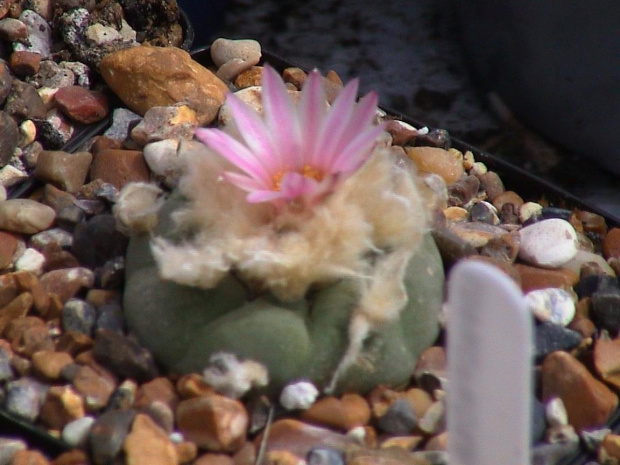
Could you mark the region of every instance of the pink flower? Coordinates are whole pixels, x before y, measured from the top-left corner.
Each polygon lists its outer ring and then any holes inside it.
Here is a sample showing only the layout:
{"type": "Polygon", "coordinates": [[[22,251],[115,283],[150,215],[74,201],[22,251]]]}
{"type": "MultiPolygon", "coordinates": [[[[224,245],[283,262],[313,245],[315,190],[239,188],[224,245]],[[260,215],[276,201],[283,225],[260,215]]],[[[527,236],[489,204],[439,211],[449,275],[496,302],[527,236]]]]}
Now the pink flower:
{"type": "Polygon", "coordinates": [[[329,109],[327,105],[321,74],[315,70],[310,73],[304,85],[299,103],[295,106],[282,79],[274,69],[266,64],[262,77],[262,93],[263,117],[231,93],[226,99],[241,137],[241,141],[218,129],[196,129],[196,137],[242,171],[222,173],[225,179],[249,193],[247,197],[248,202],[263,202],[270,201],[279,206],[288,201],[300,200],[309,205],[315,203],[334,189],[339,180],[345,179],[362,166],[371,154],[377,138],[384,126],[373,124],[378,99],[376,93],[371,92],[356,104],[358,81],[354,80],[347,84],[329,109]]]}

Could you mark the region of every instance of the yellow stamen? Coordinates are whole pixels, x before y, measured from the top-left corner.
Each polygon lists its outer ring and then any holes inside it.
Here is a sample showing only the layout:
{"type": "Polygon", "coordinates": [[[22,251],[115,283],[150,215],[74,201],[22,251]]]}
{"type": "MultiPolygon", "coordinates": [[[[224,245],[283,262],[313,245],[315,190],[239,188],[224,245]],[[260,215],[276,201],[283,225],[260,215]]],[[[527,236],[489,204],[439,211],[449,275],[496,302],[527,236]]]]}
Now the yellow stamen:
{"type": "MultiPolygon", "coordinates": [[[[319,169],[316,168],[309,165],[304,165],[300,172],[304,176],[315,180],[318,182],[322,181],[324,177],[324,173],[319,169]]],[[[281,183],[286,171],[281,171],[272,176],[273,186],[274,190],[279,191],[281,188],[281,183]]]]}

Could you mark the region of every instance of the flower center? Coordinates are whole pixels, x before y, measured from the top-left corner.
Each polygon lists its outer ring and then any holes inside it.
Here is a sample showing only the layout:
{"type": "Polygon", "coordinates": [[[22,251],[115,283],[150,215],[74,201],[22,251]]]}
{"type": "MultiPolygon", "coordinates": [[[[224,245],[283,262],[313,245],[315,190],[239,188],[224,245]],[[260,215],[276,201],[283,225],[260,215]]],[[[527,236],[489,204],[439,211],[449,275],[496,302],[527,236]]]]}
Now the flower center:
{"type": "MultiPolygon", "coordinates": [[[[318,182],[322,181],[325,175],[322,170],[316,168],[309,165],[304,165],[302,169],[298,173],[308,178],[314,179],[318,182]]],[[[281,183],[284,176],[287,172],[283,170],[277,173],[272,177],[273,185],[274,190],[280,191],[281,187],[281,183]]]]}

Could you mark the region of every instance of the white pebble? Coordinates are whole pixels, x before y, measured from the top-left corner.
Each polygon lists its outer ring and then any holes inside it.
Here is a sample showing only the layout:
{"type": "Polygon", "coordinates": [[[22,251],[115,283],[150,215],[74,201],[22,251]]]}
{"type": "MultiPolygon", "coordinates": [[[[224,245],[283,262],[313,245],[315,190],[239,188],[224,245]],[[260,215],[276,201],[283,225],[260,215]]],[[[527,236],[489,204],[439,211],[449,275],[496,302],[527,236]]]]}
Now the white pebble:
{"type": "Polygon", "coordinates": [[[539,320],[543,322],[548,321],[558,325],[565,326],[569,324],[574,318],[576,309],[574,300],[571,294],[562,289],[556,288],[545,288],[535,290],[528,292],[525,296],[526,305],[534,316],[539,320]]]}
{"type": "Polygon", "coordinates": [[[241,60],[244,62],[249,63],[248,68],[258,63],[261,57],[261,47],[259,42],[255,40],[247,39],[232,40],[223,38],[219,38],[212,43],[210,51],[214,64],[219,67],[232,60],[241,60]]]}
{"type": "Polygon", "coordinates": [[[99,23],[95,23],[87,28],[85,34],[86,38],[97,46],[101,46],[113,42],[117,42],[123,39],[121,35],[114,27],[105,26],[99,23]]]}
{"type": "Polygon", "coordinates": [[[11,165],[5,165],[0,171],[0,184],[4,187],[10,187],[19,183],[28,178],[28,174],[11,165]]]}
{"type": "Polygon", "coordinates": [[[93,417],[85,416],[68,423],[64,427],[61,434],[62,439],[68,444],[73,447],[80,447],[86,443],[90,430],[95,420],[93,417]]]}
{"type": "Polygon", "coordinates": [[[183,169],[179,151],[179,139],[166,139],[159,141],[150,143],[145,146],[143,150],[144,157],[147,164],[153,173],[157,176],[162,178],[164,183],[169,187],[173,188],[177,185],[183,169]]]}
{"type": "Polygon", "coordinates": [[[606,274],[610,276],[616,276],[615,272],[607,262],[604,257],[595,253],[580,249],[577,253],[575,257],[564,265],[563,264],[563,268],[567,268],[572,270],[579,276],[581,268],[585,263],[593,262],[599,265],[602,271],[606,274]]]}
{"type": "Polygon", "coordinates": [[[549,426],[556,427],[563,426],[568,424],[568,415],[564,404],[561,398],[557,397],[554,397],[546,403],[545,408],[545,413],[547,422],[549,426]]]}
{"type": "Polygon", "coordinates": [[[305,381],[301,381],[295,383],[286,385],[283,389],[279,399],[282,406],[288,410],[294,410],[299,409],[304,410],[309,408],[315,401],[319,393],[316,387],[312,383],[305,381]]]}
{"type": "Polygon", "coordinates": [[[185,439],[182,433],[178,432],[172,432],[171,434],[170,432],[169,439],[175,444],[179,444],[185,441],[185,439]]]}
{"type": "Polygon", "coordinates": [[[18,271],[30,271],[36,275],[40,275],[43,271],[43,267],[45,263],[45,256],[41,253],[35,249],[31,248],[27,248],[21,256],[16,260],[15,265],[15,269],[18,271]]]}
{"type": "Polygon", "coordinates": [[[577,234],[572,225],[568,222],[561,219],[554,218],[535,223],[525,227],[520,230],[520,244],[519,257],[526,262],[542,267],[553,268],[559,268],[574,258],[578,250],[578,241],[577,234]]]}
{"type": "Polygon", "coordinates": [[[543,206],[537,203],[533,202],[526,202],[520,207],[519,212],[519,219],[522,224],[534,216],[542,212],[543,206]]]}

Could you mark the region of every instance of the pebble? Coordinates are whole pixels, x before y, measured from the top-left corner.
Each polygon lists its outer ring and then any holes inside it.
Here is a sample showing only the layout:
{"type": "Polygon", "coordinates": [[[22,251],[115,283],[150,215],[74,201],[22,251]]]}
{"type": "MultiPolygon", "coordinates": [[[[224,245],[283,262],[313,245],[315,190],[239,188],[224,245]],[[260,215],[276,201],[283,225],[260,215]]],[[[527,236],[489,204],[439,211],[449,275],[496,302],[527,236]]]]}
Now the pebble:
{"type": "Polygon", "coordinates": [[[228,91],[227,85],[208,70],[191,59],[188,53],[180,49],[144,46],[134,47],[108,54],[100,63],[100,72],[109,87],[121,98],[128,108],[143,116],[151,107],[173,105],[181,100],[195,110],[200,125],[209,124],[215,119],[228,91]]]}
{"type": "Polygon", "coordinates": [[[48,245],[55,244],[63,248],[70,248],[73,242],[73,237],[70,232],[59,228],[52,228],[30,236],[30,244],[38,250],[42,250],[48,245]]]}
{"type": "Polygon", "coordinates": [[[405,149],[407,154],[415,163],[421,173],[433,173],[441,176],[448,186],[460,180],[465,174],[462,164],[462,158],[449,151],[442,148],[434,147],[406,147],[405,149]]]}
{"type": "Polygon", "coordinates": [[[88,440],[91,450],[92,457],[95,464],[103,464],[112,463],[117,456],[121,451],[136,414],[135,410],[112,410],[104,413],[96,419],[91,428],[89,433],[88,440]]]}
{"type": "Polygon", "coordinates": [[[519,209],[519,221],[522,223],[527,223],[530,219],[534,219],[540,216],[543,209],[543,206],[538,203],[534,202],[524,202],[519,209]]]}
{"type": "Polygon", "coordinates": [[[192,140],[194,136],[194,131],[198,126],[198,122],[196,113],[193,109],[186,105],[175,105],[171,106],[158,106],[150,108],[145,114],[143,118],[131,131],[131,138],[141,146],[143,146],[149,143],[169,139],[179,139],[192,140]]]}
{"type": "Polygon", "coordinates": [[[302,381],[286,385],[281,392],[279,400],[280,404],[287,410],[306,410],[313,404],[318,396],[319,392],[313,383],[305,381],[302,381]]]}
{"type": "Polygon", "coordinates": [[[540,289],[528,292],[525,296],[525,301],[528,308],[538,320],[544,322],[548,321],[561,326],[566,326],[571,322],[575,315],[575,303],[572,295],[568,292],[562,289],[554,288],[548,288],[544,289],[540,289]]]}
{"type": "Polygon", "coordinates": [[[615,227],[609,230],[605,236],[603,243],[603,255],[606,259],[615,258],[620,258],[620,228],[615,227]]]}
{"type": "Polygon", "coordinates": [[[31,248],[26,248],[22,254],[18,256],[17,260],[15,262],[15,267],[16,271],[26,271],[31,272],[37,275],[42,274],[44,267],[46,263],[46,258],[42,253],[35,249],[31,248]]]}
{"type": "Polygon", "coordinates": [[[6,388],[6,399],[4,403],[4,407],[6,411],[20,418],[33,422],[36,420],[39,414],[44,393],[42,391],[42,385],[36,381],[30,378],[24,377],[7,383],[6,388]]]}
{"type": "Polygon", "coordinates": [[[15,453],[13,458],[12,465],[50,465],[49,461],[41,452],[34,450],[20,450],[15,453]]]}
{"type": "Polygon", "coordinates": [[[62,440],[72,447],[83,447],[86,443],[92,426],[95,422],[95,418],[91,416],[84,416],[68,423],[63,427],[61,435],[62,440]]]}
{"type": "Polygon", "coordinates": [[[74,231],[73,240],[72,252],[79,261],[86,266],[95,268],[103,265],[109,260],[122,255],[124,256],[128,241],[127,237],[117,230],[114,217],[110,214],[102,214],[91,218],[85,222],[78,224],[74,231]]]}
{"type": "Polygon", "coordinates": [[[492,239],[497,239],[505,235],[506,231],[502,227],[480,222],[468,222],[466,223],[453,223],[448,226],[450,231],[475,248],[480,248],[484,246],[492,239]]]}
{"type": "Polygon", "coordinates": [[[56,214],[53,209],[36,201],[28,199],[11,199],[0,202],[0,229],[7,231],[25,234],[34,234],[42,231],[48,228],[53,224],[56,214]]]}
{"type": "Polygon", "coordinates": [[[106,330],[97,330],[95,338],[95,343],[93,349],[93,356],[95,360],[121,378],[130,378],[142,382],[148,381],[158,376],[159,372],[151,353],[139,345],[135,340],[112,331],[106,330]]]}
{"type": "Polygon", "coordinates": [[[124,141],[128,138],[130,129],[129,128],[133,126],[143,118],[141,116],[125,108],[117,108],[113,110],[112,117],[112,125],[105,131],[103,135],[108,138],[120,141],[124,141]]]}
{"type": "Polygon", "coordinates": [[[28,36],[28,31],[26,26],[23,22],[15,18],[5,17],[0,20],[0,37],[4,40],[10,42],[14,42],[20,40],[26,39],[28,36]]]}
{"type": "Polygon", "coordinates": [[[358,426],[362,426],[368,424],[371,416],[370,408],[367,401],[361,396],[357,394],[350,393],[338,398],[331,396],[324,397],[315,402],[311,407],[301,413],[302,419],[311,423],[331,427],[339,430],[346,431],[358,426]]]}
{"type": "Polygon", "coordinates": [[[539,268],[518,263],[514,263],[514,268],[518,273],[520,277],[521,285],[523,292],[529,292],[536,289],[540,289],[552,287],[565,289],[567,290],[571,288],[579,281],[579,275],[570,269],[563,268],[554,270],[539,268]]]}
{"type": "Polygon", "coordinates": [[[82,333],[91,336],[96,322],[97,313],[94,307],[90,304],[82,299],[72,298],[65,302],[62,313],[62,326],[64,331],[73,331],[82,333]]]}
{"type": "Polygon", "coordinates": [[[610,276],[616,276],[616,273],[613,269],[601,255],[580,249],[574,258],[565,264],[563,266],[574,271],[575,273],[580,274],[582,270],[582,267],[592,263],[597,264],[601,273],[599,274],[606,274],[610,276]]]}
{"type": "Polygon", "coordinates": [[[92,124],[102,120],[109,114],[109,105],[107,97],[103,94],[99,92],[90,90],[78,85],[73,85],[60,88],[54,95],[54,101],[56,105],[67,117],[76,122],[83,124],[92,124]]]}
{"type": "Polygon", "coordinates": [[[484,245],[480,249],[480,254],[494,259],[494,260],[508,264],[514,263],[518,255],[519,249],[519,244],[518,237],[511,233],[507,233],[497,237],[493,237],[484,245]]]}
{"type": "Polygon", "coordinates": [[[603,381],[616,388],[620,388],[620,339],[610,339],[603,335],[596,340],[594,345],[593,358],[594,366],[596,371],[603,381]]]}
{"type": "Polygon", "coordinates": [[[41,421],[49,427],[55,430],[61,430],[68,423],[84,416],[85,415],[83,398],[70,386],[51,386],[48,391],[41,409],[39,417],[41,421]]]}
{"type": "Polygon", "coordinates": [[[36,90],[32,85],[16,79],[13,83],[9,94],[5,102],[4,111],[15,118],[20,122],[25,119],[30,119],[45,120],[47,111],[45,104],[36,90]]]}
{"type": "Polygon", "coordinates": [[[604,384],[593,377],[585,366],[567,352],[557,351],[546,356],[542,364],[542,398],[544,402],[556,397],[561,398],[566,408],[569,423],[578,432],[603,426],[609,418],[618,405],[618,397],[604,384]]]}
{"type": "Polygon", "coordinates": [[[608,331],[614,336],[618,335],[620,332],[620,292],[605,292],[597,291],[592,295],[591,302],[592,303],[591,314],[593,322],[599,327],[608,331]]]}
{"type": "MultiPolygon", "coordinates": [[[[469,210],[470,217],[472,221],[486,223],[496,225],[500,222],[499,218],[497,215],[497,209],[493,205],[488,202],[484,201],[480,201],[473,204],[469,210]]],[[[474,177],[474,179],[478,179],[474,177]]]]}
{"type": "Polygon", "coordinates": [[[25,51],[14,51],[9,58],[9,64],[12,70],[16,75],[21,77],[30,76],[38,72],[41,61],[41,56],[39,52],[25,51]]]}
{"type": "Polygon", "coordinates": [[[5,465],[10,465],[13,461],[14,456],[18,451],[22,451],[26,450],[27,446],[26,442],[20,439],[12,438],[0,437],[0,464],[5,465]]]}
{"type": "Polygon", "coordinates": [[[50,381],[58,381],[61,377],[62,369],[73,362],[73,357],[69,354],[65,352],[47,351],[40,351],[34,353],[32,357],[32,366],[34,373],[50,381]]]}
{"type": "Polygon", "coordinates": [[[150,171],[144,159],[143,152],[138,150],[111,149],[107,149],[96,154],[91,165],[90,174],[91,179],[98,179],[111,184],[120,191],[127,184],[133,182],[148,182],[150,179],[150,171]]]}
{"type": "Polygon", "coordinates": [[[309,450],[306,459],[307,465],[345,465],[344,454],[340,451],[334,449],[319,447],[309,450]]]}
{"type": "Polygon", "coordinates": [[[611,294],[620,293],[620,288],[617,277],[601,274],[590,274],[580,278],[579,282],[574,285],[574,290],[580,299],[587,297],[591,297],[596,293],[600,292],[602,294],[611,294]]]}
{"type": "Polygon", "coordinates": [[[217,75],[219,78],[226,81],[231,80],[242,72],[250,68],[258,63],[261,57],[261,48],[260,43],[254,40],[247,39],[231,40],[223,38],[218,38],[212,43],[210,52],[214,63],[218,68],[217,75]]]}
{"type": "MultiPolygon", "coordinates": [[[[239,450],[246,439],[246,432],[249,422],[248,414],[243,404],[238,401],[215,394],[213,395],[183,400],[178,404],[176,411],[177,427],[187,440],[194,442],[200,447],[217,452],[233,452],[239,450]]],[[[274,439],[272,434],[269,439],[274,439]]]]}
{"type": "Polygon", "coordinates": [[[575,331],[571,330],[550,322],[544,322],[534,326],[535,359],[540,361],[543,357],[552,352],[559,350],[569,350],[577,347],[582,340],[582,336],[575,331]]]}
{"type": "Polygon", "coordinates": [[[445,429],[446,415],[445,403],[442,401],[435,401],[429,408],[423,417],[419,419],[418,425],[419,429],[428,434],[437,434],[445,429]]]}
{"type": "Polygon", "coordinates": [[[177,139],[167,139],[149,143],[144,148],[143,153],[146,163],[153,174],[164,182],[167,187],[172,188],[176,187],[181,176],[183,167],[181,156],[182,152],[179,151],[180,141],[177,139]]]}
{"type": "Polygon", "coordinates": [[[10,115],[4,111],[0,111],[0,134],[3,136],[0,139],[0,167],[4,167],[11,159],[18,144],[19,133],[18,126],[10,115]]]}
{"type": "MultiPolygon", "coordinates": [[[[480,185],[480,183],[477,177],[472,175],[465,175],[447,186],[448,196],[448,206],[459,206],[463,207],[473,200],[477,193],[480,185]]],[[[473,215],[476,216],[476,210],[480,207],[476,207],[473,212],[473,215]]],[[[435,173],[441,175],[445,181],[447,179],[439,173],[435,173]]],[[[480,220],[472,218],[472,221],[478,221],[480,220]]],[[[470,208],[470,216],[472,212],[470,208]]]]}
{"type": "Polygon", "coordinates": [[[553,427],[557,427],[564,426],[568,424],[568,415],[562,399],[558,397],[556,397],[548,400],[545,405],[545,409],[546,417],[548,424],[553,427]]]}
{"type": "Polygon", "coordinates": [[[519,257],[528,263],[543,267],[552,268],[558,268],[574,258],[578,250],[577,236],[576,232],[570,223],[561,219],[549,219],[529,225],[523,228],[519,231],[521,241],[520,244],[519,257]]]}
{"type": "Polygon", "coordinates": [[[177,465],[177,460],[176,449],[166,433],[147,415],[141,414],[137,414],[132,425],[131,431],[125,439],[123,448],[125,452],[127,462],[133,465],[177,465]]]}
{"type": "Polygon", "coordinates": [[[387,434],[400,436],[407,435],[412,433],[417,424],[417,420],[415,412],[406,399],[399,399],[392,403],[385,413],[377,419],[377,426],[379,430],[387,434]]]}
{"type": "Polygon", "coordinates": [[[18,19],[26,26],[28,38],[28,46],[21,43],[14,43],[14,49],[18,51],[21,50],[26,50],[39,53],[43,59],[50,57],[52,45],[52,31],[50,26],[44,18],[33,10],[25,9],[21,14],[18,19]]]}
{"type": "Polygon", "coordinates": [[[116,380],[113,376],[99,368],[96,370],[90,366],[80,366],[71,382],[76,391],[83,396],[86,410],[90,413],[104,409],[107,405],[110,398],[116,387],[116,380]]]}
{"type": "Polygon", "coordinates": [[[98,329],[109,330],[121,334],[123,334],[125,327],[125,323],[122,308],[118,303],[110,303],[102,306],[97,309],[97,315],[96,328],[98,329]]]}
{"type": "Polygon", "coordinates": [[[41,276],[40,280],[43,287],[47,292],[57,294],[61,302],[65,302],[76,295],[80,290],[92,288],[94,284],[94,272],[88,268],[82,267],[54,270],[45,273],[41,276]]]}

